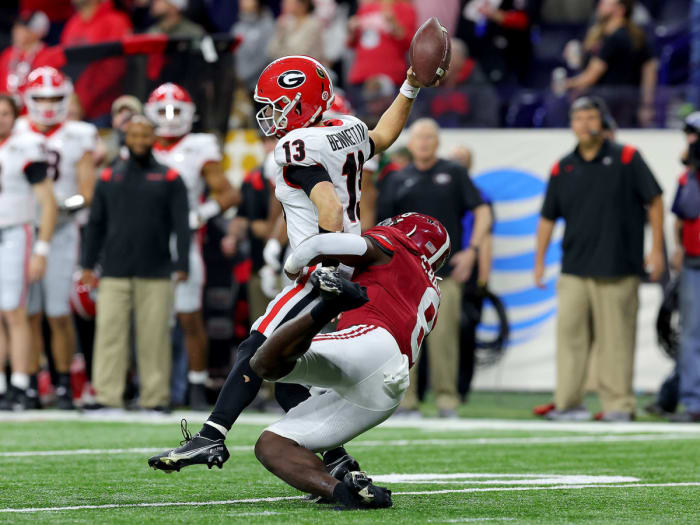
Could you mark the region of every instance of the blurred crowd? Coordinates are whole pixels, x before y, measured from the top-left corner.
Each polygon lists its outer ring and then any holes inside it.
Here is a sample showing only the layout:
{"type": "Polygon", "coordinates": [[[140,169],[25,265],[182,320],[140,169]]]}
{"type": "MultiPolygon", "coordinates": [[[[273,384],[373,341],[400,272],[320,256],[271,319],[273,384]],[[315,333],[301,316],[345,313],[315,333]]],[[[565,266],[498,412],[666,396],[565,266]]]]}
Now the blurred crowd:
{"type": "MultiPolygon", "coordinates": [[[[241,0],[24,0],[4,2],[0,41],[0,49],[6,47],[0,61],[0,85],[11,93],[19,90],[30,68],[42,65],[62,66],[73,79],[86,117],[97,125],[106,125],[109,104],[120,94],[128,93],[143,98],[163,75],[195,92],[194,85],[211,82],[210,91],[223,81],[211,71],[182,59],[175,60],[153,53],[136,64],[110,59],[109,67],[86,54],[62,64],[54,46],[68,47],[119,40],[129,35],[166,35],[172,38],[197,39],[209,34],[240,36],[228,89],[238,88],[235,111],[240,111],[262,69],[271,59],[294,54],[314,55],[333,71],[336,86],[344,89],[359,114],[369,121],[387,107],[407,68],[407,51],[416,28],[435,15],[453,36],[451,70],[441,89],[421,100],[415,111],[416,118],[428,116],[449,127],[533,127],[566,125],[568,102],[582,93],[596,93],[608,99],[612,113],[621,126],[665,127],[677,122],[677,107],[683,104],[689,79],[690,29],[688,0],[463,0],[241,0]]],[[[217,96],[207,100],[218,111],[230,109],[217,96]]],[[[241,124],[250,125],[251,110],[241,124]]]]}

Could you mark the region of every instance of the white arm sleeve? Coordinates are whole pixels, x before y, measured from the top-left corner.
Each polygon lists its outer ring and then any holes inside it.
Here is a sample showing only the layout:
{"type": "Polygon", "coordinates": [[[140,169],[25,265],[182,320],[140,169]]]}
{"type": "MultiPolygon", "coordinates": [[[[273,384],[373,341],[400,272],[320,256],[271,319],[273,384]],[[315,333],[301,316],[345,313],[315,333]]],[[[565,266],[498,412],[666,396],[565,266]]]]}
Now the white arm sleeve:
{"type": "Polygon", "coordinates": [[[297,274],[315,258],[321,255],[333,256],[348,255],[353,255],[360,256],[365,254],[367,250],[367,241],[361,236],[356,234],[342,233],[328,233],[313,236],[303,241],[289,257],[285,263],[285,271],[292,275],[297,274]]]}

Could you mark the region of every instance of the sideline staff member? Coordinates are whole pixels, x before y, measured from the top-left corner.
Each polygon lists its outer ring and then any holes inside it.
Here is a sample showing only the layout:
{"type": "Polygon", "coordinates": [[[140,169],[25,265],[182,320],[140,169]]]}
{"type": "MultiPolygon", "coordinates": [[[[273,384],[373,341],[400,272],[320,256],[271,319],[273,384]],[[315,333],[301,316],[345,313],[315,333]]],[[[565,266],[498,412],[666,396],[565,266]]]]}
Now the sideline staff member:
{"type": "Polygon", "coordinates": [[[680,379],[680,400],[686,411],[670,417],[672,421],[683,422],[700,422],[700,112],[694,112],[685,119],[685,130],[688,146],[684,159],[689,168],[681,177],[672,210],[677,217],[675,230],[678,237],[678,250],[674,258],[674,264],[681,273],[680,300],[681,330],[679,364],[678,368],[680,379]]]}
{"type": "MultiPolygon", "coordinates": [[[[443,278],[440,282],[441,301],[438,321],[427,340],[431,387],[435,394],[440,417],[456,417],[459,400],[457,392],[462,291],[464,284],[470,277],[480,248],[491,227],[491,212],[470,179],[467,170],[459,164],[437,157],[439,143],[439,127],[433,119],[419,119],[410,127],[408,148],[413,158],[413,163],[400,171],[392,173],[383,184],[378,200],[378,213],[380,220],[408,212],[416,212],[426,214],[436,218],[445,226],[454,246],[459,246],[462,238],[462,219],[467,211],[474,211],[474,222],[470,244],[460,251],[453,252],[447,262],[436,275],[443,278]]],[[[413,368],[411,383],[402,403],[402,411],[417,414],[417,367],[413,368]]]]}
{"type": "Polygon", "coordinates": [[[574,102],[570,112],[572,129],[578,140],[576,149],[553,166],[538,226],[534,281],[542,288],[544,277],[544,259],[556,220],[561,216],[565,221],[562,268],[558,284],[557,355],[557,373],[555,395],[555,410],[546,415],[551,419],[587,419],[591,416],[582,405],[587,366],[593,339],[598,349],[598,388],[605,420],[632,420],[635,410],[635,399],[632,386],[639,284],[644,271],[643,250],[645,217],[647,213],[653,236],[653,246],[646,263],[651,269],[651,279],[656,281],[664,271],[663,242],[663,205],[660,187],[639,153],[632,146],[616,144],[604,138],[601,109],[590,97],[583,97],[574,102]]]}
{"type": "Polygon", "coordinates": [[[156,162],[151,152],[155,137],[153,126],[144,116],[133,116],[127,127],[125,141],[130,155],[103,171],[96,186],[88,224],[82,263],[84,269],[82,279],[85,284],[95,286],[96,280],[93,270],[103,249],[102,274],[98,290],[95,349],[93,368],[93,385],[97,393],[98,406],[121,407],[129,358],[130,323],[133,310],[140,384],[140,402],[143,409],[166,409],[169,404],[172,356],[169,325],[173,304],[172,270],[178,282],[187,280],[190,235],[188,219],[189,210],[185,185],[176,172],[156,162]],[[176,233],[178,260],[173,264],[170,251],[170,233],[176,233]]]}

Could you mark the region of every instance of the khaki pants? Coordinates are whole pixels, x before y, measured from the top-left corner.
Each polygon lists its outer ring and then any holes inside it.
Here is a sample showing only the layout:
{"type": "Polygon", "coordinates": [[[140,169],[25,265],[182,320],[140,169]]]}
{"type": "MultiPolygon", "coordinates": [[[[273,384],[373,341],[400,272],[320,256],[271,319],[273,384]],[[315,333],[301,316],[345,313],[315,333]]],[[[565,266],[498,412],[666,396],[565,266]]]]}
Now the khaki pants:
{"type": "Polygon", "coordinates": [[[104,278],[99,282],[97,306],[96,332],[93,371],[93,385],[97,393],[97,401],[103,405],[117,407],[121,406],[129,360],[129,350],[131,315],[133,310],[136,335],[137,362],[140,384],[140,405],[145,408],[168,406],[170,397],[170,380],[172,361],[169,323],[173,305],[173,286],[170,279],[104,278]]]}
{"type": "MultiPolygon", "coordinates": [[[[261,286],[261,279],[255,269],[252,273],[248,282],[248,294],[249,318],[251,325],[260,317],[264,315],[270,300],[263,292],[261,286]]],[[[274,382],[263,381],[261,389],[262,399],[269,400],[274,400],[274,382]]]]}
{"type": "Polygon", "coordinates": [[[582,404],[588,366],[594,340],[597,351],[596,383],[604,412],[621,412],[632,413],[635,409],[635,399],[633,391],[633,373],[638,301],[639,278],[635,276],[616,278],[584,278],[562,273],[558,282],[557,352],[556,356],[557,376],[555,395],[555,405],[558,410],[565,410],[582,404]]]}
{"type": "MultiPolygon", "coordinates": [[[[459,367],[460,325],[463,284],[449,278],[439,281],[441,299],[437,321],[427,339],[428,349],[428,360],[430,379],[430,385],[436,397],[436,404],[439,410],[455,410],[459,403],[457,384],[459,367]]],[[[411,371],[410,385],[406,393],[401,406],[405,409],[414,409],[418,406],[417,387],[417,374],[418,368],[417,362],[411,371]]]]}
{"type": "Polygon", "coordinates": [[[248,284],[248,292],[249,314],[250,323],[252,324],[265,313],[268,303],[269,305],[270,299],[263,292],[261,286],[261,279],[255,270],[252,272],[248,284]]]}

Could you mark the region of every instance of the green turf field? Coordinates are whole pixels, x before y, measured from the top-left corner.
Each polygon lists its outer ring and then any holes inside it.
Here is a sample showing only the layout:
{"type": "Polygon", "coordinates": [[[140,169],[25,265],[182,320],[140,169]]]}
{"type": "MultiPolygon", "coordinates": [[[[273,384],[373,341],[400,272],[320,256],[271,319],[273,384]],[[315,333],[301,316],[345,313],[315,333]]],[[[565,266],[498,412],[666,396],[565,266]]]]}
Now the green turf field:
{"type": "MultiPolygon", "coordinates": [[[[250,416],[228,436],[231,458],[222,470],[192,467],[170,475],[148,469],[146,459],[150,454],[180,442],[178,415],[160,417],[126,414],[115,421],[44,411],[20,416],[0,415],[0,523],[287,523],[526,523],[700,523],[700,425],[671,425],[657,422],[558,424],[513,418],[512,411],[527,417],[524,405],[533,401],[526,396],[481,394],[462,410],[510,415],[509,419],[415,420],[392,419],[347,446],[377,483],[394,490],[394,508],[383,511],[335,512],[331,507],[303,502],[299,493],[267,473],[252,455],[252,444],[270,416],[250,416]]],[[[197,431],[201,416],[191,421],[191,430],[197,431]]]]}

